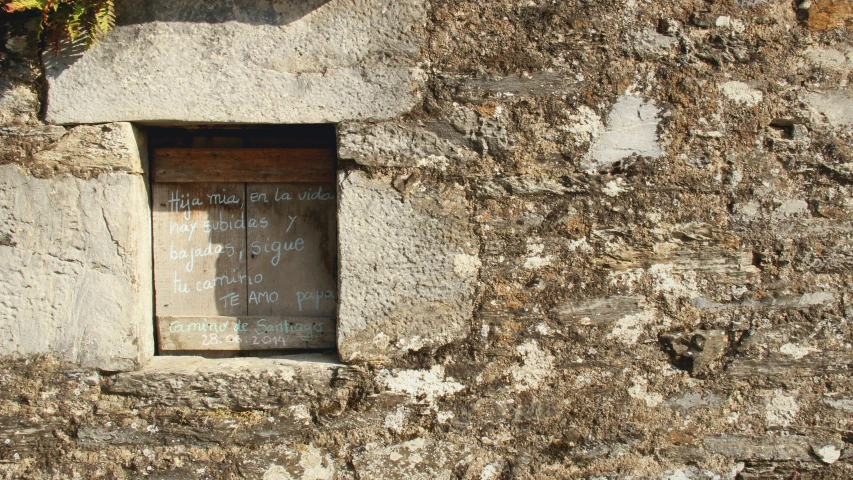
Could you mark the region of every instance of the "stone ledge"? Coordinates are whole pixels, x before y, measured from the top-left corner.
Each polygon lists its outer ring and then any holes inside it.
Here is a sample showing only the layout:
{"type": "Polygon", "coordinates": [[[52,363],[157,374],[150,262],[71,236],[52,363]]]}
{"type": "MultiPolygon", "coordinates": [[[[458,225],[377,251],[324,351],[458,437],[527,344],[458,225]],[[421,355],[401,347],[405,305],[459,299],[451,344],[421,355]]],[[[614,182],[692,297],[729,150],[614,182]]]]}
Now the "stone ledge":
{"type": "Polygon", "coordinates": [[[338,371],[352,368],[338,362],[334,356],[316,355],[296,355],[286,358],[251,358],[209,359],[193,356],[166,356],[154,357],[139,371],[117,374],[104,380],[103,387],[105,393],[137,397],[148,405],[193,408],[267,409],[304,403],[322,397],[333,398],[335,393],[332,382],[335,378],[349,376],[338,371]]]}
{"type": "Polygon", "coordinates": [[[138,371],[132,373],[147,375],[168,374],[172,375],[189,374],[234,374],[249,370],[254,371],[261,371],[261,369],[279,369],[290,368],[323,370],[338,367],[347,367],[338,361],[336,355],[314,354],[299,354],[279,357],[260,358],[252,357],[213,359],[197,356],[155,356],[138,371]]]}

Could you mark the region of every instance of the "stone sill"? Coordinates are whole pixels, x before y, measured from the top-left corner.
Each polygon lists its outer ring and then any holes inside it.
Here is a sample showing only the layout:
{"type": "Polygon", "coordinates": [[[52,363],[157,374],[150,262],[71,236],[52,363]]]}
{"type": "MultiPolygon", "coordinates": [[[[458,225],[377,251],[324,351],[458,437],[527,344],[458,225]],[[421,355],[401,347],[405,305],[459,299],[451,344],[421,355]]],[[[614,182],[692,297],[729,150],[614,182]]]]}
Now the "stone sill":
{"type": "Polygon", "coordinates": [[[141,370],[115,374],[105,380],[103,387],[104,393],[135,397],[140,406],[159,406],[198,409],[227,408],[241,410],[256,409],[271,410],[289,406],[319,404],[332,396],[332,381],[349,367],[339,362],[336,355],[302,354],[269,358],[247,358],[210,359],[196,356],[154,356],[141,370]]]}
{"type": "Polygon", "coordinates": [[[337,355],[319,354],[298,354],[272,357],[248,357],[213,359],[199,356],[154,356],[140,370],[134,373],[147,374],[233,374],[243,372],[253,372],[286,369],[311,369],[326,370],[336,367],[345,367],[346,365],[339,362],[337,355]]]}

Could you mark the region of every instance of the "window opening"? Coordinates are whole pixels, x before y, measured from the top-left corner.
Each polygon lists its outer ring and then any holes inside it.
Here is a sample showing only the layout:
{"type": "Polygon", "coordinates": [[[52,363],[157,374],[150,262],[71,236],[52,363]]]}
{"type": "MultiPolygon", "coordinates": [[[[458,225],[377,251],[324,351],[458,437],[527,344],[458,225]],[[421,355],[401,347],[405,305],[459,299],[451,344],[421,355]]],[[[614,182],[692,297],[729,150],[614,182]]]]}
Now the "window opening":
{"type": "Polygon", "coordinates": [[[337,302],[337,247],[334,126],[328,125],[280,127],[252,127],[229,129],[152,129],[149,133],[152,151],[152,211],[155,294],[155,319],[159,354],[199,354],[218,357],[312,349],[334,349],[337,302]]]}

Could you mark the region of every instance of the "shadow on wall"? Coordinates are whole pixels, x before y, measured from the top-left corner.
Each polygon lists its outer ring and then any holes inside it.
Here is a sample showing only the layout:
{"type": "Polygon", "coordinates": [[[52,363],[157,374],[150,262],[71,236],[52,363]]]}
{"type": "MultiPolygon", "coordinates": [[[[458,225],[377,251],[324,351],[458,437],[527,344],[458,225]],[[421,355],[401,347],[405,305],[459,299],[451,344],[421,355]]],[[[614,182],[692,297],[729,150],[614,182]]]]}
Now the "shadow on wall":
{"type": "Polygon", "coordinates": [[[115,7],[117,26],[130,25],[153,22],[177,22],[210,23],[238,22],[259,25],[285,25],[298,20],[332,0],[207,0],[200,2],[196,0],[116,0],[115,7]]]}
{"type": "MultiPolygon", "coordinates": [[[[164,317],[187,315],[200,317],[211,316],[245,316],[247,307],[245,274],[246,270],[245,225],[245,183],[153,183],[155,286],[156,316],[160,318],[158,328],[162,330],[172,326],[164,317]]],[[[184,354],[193,351],[169,349],[171,354],[184,354]]],[[[208,355],[216,357],[236,356],[229,352],[208,355]]]]}

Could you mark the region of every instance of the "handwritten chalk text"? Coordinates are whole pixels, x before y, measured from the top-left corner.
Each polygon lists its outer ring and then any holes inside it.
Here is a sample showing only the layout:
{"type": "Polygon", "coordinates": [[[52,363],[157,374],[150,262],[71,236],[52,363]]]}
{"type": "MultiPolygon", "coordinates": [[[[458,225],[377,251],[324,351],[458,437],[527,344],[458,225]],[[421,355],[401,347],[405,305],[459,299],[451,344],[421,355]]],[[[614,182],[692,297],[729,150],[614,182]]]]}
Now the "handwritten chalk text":
{"type": "Polygon", "coordinates": [[[319,310],[321,300],[326,299],[335,299],[334,291],[330,290],[322,291],[318,290],[316,291],[310,291],[304,292],[300,291],[296,292],[298,306],[300,313],[303,309],[303,302],[311,299],[315,300],[315,310],[319,310]]]}

